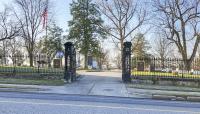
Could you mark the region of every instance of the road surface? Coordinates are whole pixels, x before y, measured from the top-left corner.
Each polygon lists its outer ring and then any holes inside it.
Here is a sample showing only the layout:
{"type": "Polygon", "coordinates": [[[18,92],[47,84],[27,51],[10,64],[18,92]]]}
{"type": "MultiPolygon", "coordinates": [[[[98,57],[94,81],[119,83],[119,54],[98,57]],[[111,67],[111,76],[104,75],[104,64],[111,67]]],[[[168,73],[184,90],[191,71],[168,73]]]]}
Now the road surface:
{"type": "Polygon", "coordinates": [[[136,99],[130,98],[114,97],[92,96],[75,95],[49,94],[28,93],[6,92],[0,92],[0,114],[200,114],[200,103],[181,102],[175,101],[165,101],[146,99],[136,99]]]}

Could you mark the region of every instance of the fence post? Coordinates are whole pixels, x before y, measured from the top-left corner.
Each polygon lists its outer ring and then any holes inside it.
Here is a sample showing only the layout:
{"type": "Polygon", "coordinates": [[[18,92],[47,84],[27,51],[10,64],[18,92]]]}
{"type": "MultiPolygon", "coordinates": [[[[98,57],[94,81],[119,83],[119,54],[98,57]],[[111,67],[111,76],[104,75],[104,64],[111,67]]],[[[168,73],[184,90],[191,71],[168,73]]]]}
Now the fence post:
{"type": "Polygon", "coordinates": [[[75,71],[76,67],[76,57],[75,50],[74,46],[72,42],[68,42],[64,44],[65,48],[65,68],[64,79],[69,82],[71,82],[75,80],[76,76],[76,69],[75,71]]]}
{"type": "Polygon", "coordinates": [[[124,42],[123,52],[122,57],[122,78],[123,82],[131,82],[131,46],[132,46],[131,42],[124,42]]]}

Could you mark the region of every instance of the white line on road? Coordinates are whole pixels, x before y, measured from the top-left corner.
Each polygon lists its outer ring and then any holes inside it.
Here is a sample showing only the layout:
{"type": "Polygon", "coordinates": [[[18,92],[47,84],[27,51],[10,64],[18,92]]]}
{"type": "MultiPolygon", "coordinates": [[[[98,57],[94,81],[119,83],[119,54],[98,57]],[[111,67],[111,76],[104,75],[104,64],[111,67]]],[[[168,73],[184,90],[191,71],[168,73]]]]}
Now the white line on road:
{"type": "Polygon", "coordinates": [[[200,112],[181,110],[172,110],[156,109],[140,108],[124,107],[112,106],[100,105],[96,106],[98,105],[81,105],[75,104],[59,103],[42,103],[30,102],[26,102],[10,101],[0,101],[0,103],[9,103],[18,104],[22,104],[37,105],[42,105],[57,106],[68,106],[75,107],[90,108],[100,108],[115,109],[126,109],[131,110],[146,111],[150,111],[165,112],[170,112],[183,113],[198,114],[200,113],[200,112]]]}

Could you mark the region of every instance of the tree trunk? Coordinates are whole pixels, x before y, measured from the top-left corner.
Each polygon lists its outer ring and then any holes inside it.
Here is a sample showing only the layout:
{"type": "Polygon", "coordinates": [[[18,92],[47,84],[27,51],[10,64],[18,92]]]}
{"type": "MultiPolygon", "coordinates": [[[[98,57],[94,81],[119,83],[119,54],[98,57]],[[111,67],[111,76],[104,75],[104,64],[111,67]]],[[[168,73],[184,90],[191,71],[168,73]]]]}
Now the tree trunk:
{"type": "Polygon", "coordinates": [[[33,53],[31,52],[29,52],[29,61],[30,59],[29,64],[30,62],[30,67],[33,67],[33,53]]]}
{"type": "Polygon", "coordinates": [[[84,55],[85,59],[84,64],[84,69],[88,69],[88,54],[86,54],[84,55]]]}
{"type": "Polygon", "coordinates": [[[102,70],[102,63],[103,65],[101,58],[100,59],[100,70],[102,70]]]}
{"type": "Polygon", "coordinates": [[[7,44],[6,46],[5,42],[3,42],[3,56],[4,54],[3,59],[3,64],[6,65],[7,65],[7,59],[6,61],[7,57],[6,52],[7,44]]]}
{"type": "Polygon", "coordinates": [[[161,64],[163,66],[161,66],[163,70],[165,67],[165,58],[163,57],[161,57],[161,64]]]}
{"type": "Polygon", "coordinates": [[[98,58],[98,61],[99,69],[102,70],[102,62],[101,58],[102,59],[100,54],[100,57],[96,57],[98,58]]]}
{"type": "MultiPolygon", "coordinates": [[[[48,68],[51,68],[52,66],[51,66],[51,61],[48,61],[48,68]]],[[[62,61],[61,61],[61,64],[62,64],[62,61]]],[[[61,59],[62,60],[62,59],[61,59]]],[[[62,66],[61,66],[62,67],[62,66]]]]}
{"type": "MultiPolygon", "coordinates": [[[[47,58],[48,68],[49,68],[53,67],[51,65],[51,61],[54,59],[50,57],[50,54],[47,58]]],[[[61,65],[62,65],[62,58],[61,60],[61,65]]],[[[62,66],[61,66],[61,67],[62,67],[62,66]]]]}
{"type": "Polygon", "coordinates": [[[123,69],[123,41],[119,42],[121,43],[121,52],[120,50],[121,54],[121,62],[120,69],[123,69]]]}
{"type": "Polygon", "coordinates": [[[191,70],[191,66],[192,62],[191,60],[186,59],[184,60],[185,70],[187,70],[189,72],[191,70]]]}

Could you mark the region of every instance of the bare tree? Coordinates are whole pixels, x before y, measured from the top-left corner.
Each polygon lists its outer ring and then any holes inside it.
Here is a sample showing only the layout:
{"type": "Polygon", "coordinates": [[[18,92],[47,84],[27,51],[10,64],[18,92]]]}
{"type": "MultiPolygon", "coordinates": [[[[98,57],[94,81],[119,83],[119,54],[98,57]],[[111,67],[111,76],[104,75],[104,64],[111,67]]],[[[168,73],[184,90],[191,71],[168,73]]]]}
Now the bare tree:
{"type": "MultiPolygon", "coordinates": [[[[110,1],[106,0],[102,0],[100,4],[99,2],[101,12],[103,13],[105,17],[109,20],[109,24],[107,28],[109,29],[108,32],[108,34],[112,36],[113,40],[115,43],[118,42],[120,43],[120,47],[121,53],[122,55],[122,50],[124,41],[126,41],[129,36],[140,27],[143,25],[146,20],[146,16],[147,14],[145,10],[144,11],[141,7],[137,7],[140,5],[137,5],[136,1],[132,0],[114,0],[110,1]]],[[[118,47],[118,44],[115,45],[118,47]]]]}
{"type": "Polygon", "coordinates": [[[35,44],[37,40],[38,36],[42,31],[41,22],[42,24],[42,16],[45,10],[45,8],[47,8],[48,3],[47,1],[49,0],[15,0],[20,12],[19,13],[15,13],[18,19],[19,20],[22,27],[22,32],[21,36],[24,40],[25,42],[25,46],[28,52],[29,57],[30,61],[30,66],[33,66],[33,57],[35,49],[35,44]]]}
{"type": "Polygon", "coordinates": [[[5,8],[4,11],[0,12],[0,41],[2,41],[8,39],[12,39],[16,37],[16,35],[17,37],[20,31],[20,27],[18,22],[14,21],[14,17],[12,13],[11,14],[11,9],[9,8],[5,8]]]}
{"type": "Polygon", "coordinates": [[[169,40],[165,37],[166,36],[160,33],[158,33],[155,40],[153,46],[155,54],[154,52],[154,54],[161,59],[161,64],[163,69],[164,67],[165,62],[164,64],[165,59],[169,58],[167,57],[172,57],[172,56],[174,53],[174,49],[173,49],[174,47],[170,40],[169,40]]]}
{"type": "Polygon", "coordinates": [[[118,69],[121,69],[122,63],[121,59],[121,55],[119,54],[117,54],[113,61],[118,69]]]}
{"type": "Polygon", "coordinates": [[[18,38],[13,38],[15,39],[8,40],[8,49],[9,51],[8,52],[10,57],[11,57],[13,65],[15,65],[23,63],[23,55],[21,50],[22,48],[22,41],[18,38]]]}
{"type": "Polygon", "coordinates": [[[98,63],[100,67],[100,69],[102,69],[102,65],[106,65],[107,69],[109,66],[109,50],[103,49],[101,49],[101,51],[98,63]]]}
{"type": "Polygon", "coordinates": [[[157,15],[159,16],[157,20],[159,22],[159,27],[162,28],[163,32],[166,34],[167,38],[168,39],[174,43],[178,49],[183,59],[185,66],[186,70],[190,70],[193,59],[194,60],[200,40],[200,36],[198,26],[199,28],[200,16],[200,9],[199,4],[200,6],[200,0],[154,0],[154,4],[157,10],[157,15]],[[194,45],[192,45],[188,46],[190,42],[194,45]]]}
{"type": "Polygon", "coordinates": [[[200,46],[199,44],[198,51],[198,56],[200,59],[200,46]]]}
{"type": "Polygon", "coordinates": [[[2,42],[2,46],[1,51],[2,49],[1,55],[2,53],[1,57],[2,55],[1,60],[2,58],[2,64],[7,65],[7,57],[9,56],[8,53],[9,52],[8,45],[8,40],[3,40],[2,42]]]}
{"type": "Polygon", "coordinates": [[[165,37],[165,35],[158,33],[158,34],[155,39],[155,41],[153,47],[155,52],[155,56],[156,55],[162,59],[166,59],[167,57],[171,57],[173,54],[174,50],[173,47],[174,49],[172,42],[165,37]]]}

